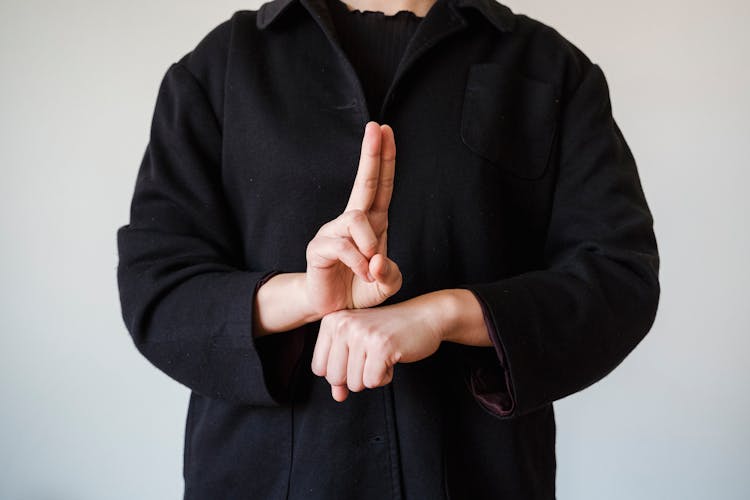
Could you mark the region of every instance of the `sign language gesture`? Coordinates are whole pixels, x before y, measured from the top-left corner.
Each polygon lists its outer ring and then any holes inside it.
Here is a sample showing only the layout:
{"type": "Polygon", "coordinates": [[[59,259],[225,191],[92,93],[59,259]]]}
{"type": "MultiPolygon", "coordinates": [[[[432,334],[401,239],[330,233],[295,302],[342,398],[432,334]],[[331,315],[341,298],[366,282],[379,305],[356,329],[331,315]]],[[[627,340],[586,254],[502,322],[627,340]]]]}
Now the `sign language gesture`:
{"type": "Polygon", "coordinates": [[[418,361],[435,353],[446,336],[444,311],[452,309],[449,303],[439,300],[439,291],[416,297],[400,303],[366,309],[340,310],[326,315],[322,319],[311,363],[313,374],[325,377],[330,384],[333,398],[340,402],[346,399],[350,391],[358,392],[368,388],[375,388],[389,384],[393,378],[395,364],[418,361]]]}
{"type": "Polygon", "coordinates": [[[402,275],[396,263],[387,257],[387,243],[388,209],[393,189],[395,165],[395,144],[393,132],[390,126],[370,121],[365,126],[358,169],[346,208],[341,215],[321,227],[308,245],[306,251],[307,266],[305,280],[306,291],[311,307],[322,316],[336,310],[366,308],[378,305],[398,291],[402,284],[402,275]]]}

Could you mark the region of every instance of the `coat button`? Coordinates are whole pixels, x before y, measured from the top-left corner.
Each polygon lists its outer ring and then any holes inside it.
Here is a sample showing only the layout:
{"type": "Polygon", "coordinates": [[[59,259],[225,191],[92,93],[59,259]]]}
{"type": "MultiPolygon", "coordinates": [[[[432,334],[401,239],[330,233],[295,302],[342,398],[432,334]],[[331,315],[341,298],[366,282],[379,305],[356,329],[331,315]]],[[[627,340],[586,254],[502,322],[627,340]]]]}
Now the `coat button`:
{"type": "Polygon", "coordinates": [[[383,436],[379,435],[378,435],[371,437],[369,440],[370,444],[378,444],[383,442],[384,440],[383,436]]]}

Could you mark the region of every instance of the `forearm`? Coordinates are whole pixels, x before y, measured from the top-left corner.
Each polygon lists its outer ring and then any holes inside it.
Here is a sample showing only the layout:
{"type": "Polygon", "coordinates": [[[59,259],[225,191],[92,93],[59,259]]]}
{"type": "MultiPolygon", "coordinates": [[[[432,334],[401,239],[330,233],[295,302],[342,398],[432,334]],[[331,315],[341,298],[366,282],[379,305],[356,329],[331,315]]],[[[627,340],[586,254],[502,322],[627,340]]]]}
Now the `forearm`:
{"type": "Polygon", "coordinates": [[[434,327],[438,330],[443,341],[448,341],[467,345],[493,347],[481,307],[476,297],[471,291],[464,289],[444,289],[419,296],[419,300],[424,300],[426,305],[433,308],[434,327]]]}
{"type": "Polygon", "coordinates": [[[299,327],[306,323],[316,321],[320,319],[309,305],[305,289],[305,272],[281,273],[274,276],[258,288],[253,306],[253,317],[255,336],[257,337],[291,330],[299,327]]]}
{"type": "MultiPolygon", "coordinates": [[[[305,291],[305,273],[282,273],[272,277],[258,289],[253,307],[256,337],[287,331],[320,319],[310,308],[305,291]]],[[[433,326],[439,333],[442,340],[474,346],[492,346],[480,304],[472,292],[464,289],[444,289],[416,297],[412,300],[432,309],[433,326]]]]}

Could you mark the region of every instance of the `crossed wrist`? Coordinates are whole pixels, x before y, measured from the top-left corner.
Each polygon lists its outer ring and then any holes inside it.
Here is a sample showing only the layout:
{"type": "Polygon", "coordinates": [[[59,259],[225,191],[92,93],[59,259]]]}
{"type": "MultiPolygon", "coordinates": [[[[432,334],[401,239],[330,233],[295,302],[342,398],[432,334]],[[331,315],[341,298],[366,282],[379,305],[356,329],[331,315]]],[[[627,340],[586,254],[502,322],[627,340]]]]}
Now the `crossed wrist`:
{"type": "Polygon", "coordinates": [[[298,298],[297,303],[301,304],[301,314],[305,323],[309,323],[319,321],[324,316],[312,306],[306,287],[306,272],[300,272],[295,274],[295,278],[293,282],[295,286],[295,292],[293,296],[298,298]]]}

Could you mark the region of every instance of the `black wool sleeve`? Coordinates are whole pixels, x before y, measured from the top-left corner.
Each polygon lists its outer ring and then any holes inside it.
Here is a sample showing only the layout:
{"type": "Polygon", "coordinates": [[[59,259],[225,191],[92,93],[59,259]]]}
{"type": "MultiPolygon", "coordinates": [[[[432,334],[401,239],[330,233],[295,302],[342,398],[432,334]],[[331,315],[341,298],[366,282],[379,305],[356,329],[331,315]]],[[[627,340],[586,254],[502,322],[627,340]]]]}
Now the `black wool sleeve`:
{"type": "Polygon", "coordinates": [[[150,138],[137,175],[128,224],[117,229],[118,261],[117,276],[123,320],[138,350],[158,369],[201,395],[254,405],[275,406],[281,404],[280,397],[272,389],[262,354],[266,337],[255,338],[253,332],[253,303],[257,287],[280,269],[244,269],[238,229],[223,192],[221,181],[221,130],[216,116],[200,83],[181,61],[170,66],[161,83],[152,120],[150,138]]]}
{"type": "MultiPolygon", "coordinates": [[[[551,216],[544,250],[545,268],[491,282],[462,284],[483,298],[488,307],[497,340],[504,350],[515,407],[501,418],[510,418],[527,413],[580,390],[600,380],[622,362],[649,331],[655,318],[660,292],[658,276],[659,260],[651,213],[645,199],[634,158],[612,114],[608,85],[600,67],[589,61],[582,69],[575,89],[564,99],[559,132],[559,161],[551,216]]],[[[504,368],[497,363],[498,378],[504,368]]]]}

